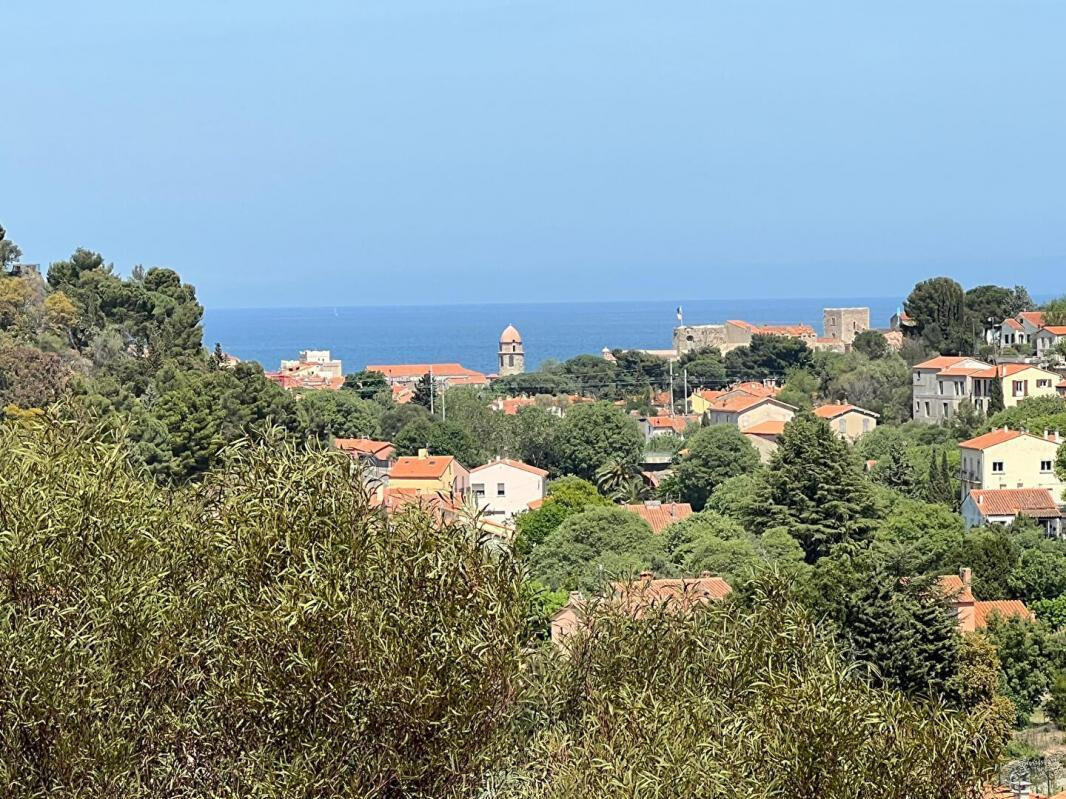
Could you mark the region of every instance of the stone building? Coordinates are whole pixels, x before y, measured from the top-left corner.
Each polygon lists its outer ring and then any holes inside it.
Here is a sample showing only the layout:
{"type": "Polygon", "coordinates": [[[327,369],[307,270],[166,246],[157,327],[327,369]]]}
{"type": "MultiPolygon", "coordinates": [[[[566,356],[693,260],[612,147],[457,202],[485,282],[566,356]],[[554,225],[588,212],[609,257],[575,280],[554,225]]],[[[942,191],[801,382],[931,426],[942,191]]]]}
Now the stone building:
{"type": "Polygon", "coordinates": [[[508,325],[500,335],[498,357],[498,375],[505,376],[524,373],[524,350],[521,335],[513,325],[508,325]]]}
{"type": "Polygon", "coordinates": [[[823,329],[825,338],[841,341],[846,345],[851,345],[858,334],[870,329],[870,309],[866,307],[854,307],[850,308],[827,308],[823,310],[823,329]]]}

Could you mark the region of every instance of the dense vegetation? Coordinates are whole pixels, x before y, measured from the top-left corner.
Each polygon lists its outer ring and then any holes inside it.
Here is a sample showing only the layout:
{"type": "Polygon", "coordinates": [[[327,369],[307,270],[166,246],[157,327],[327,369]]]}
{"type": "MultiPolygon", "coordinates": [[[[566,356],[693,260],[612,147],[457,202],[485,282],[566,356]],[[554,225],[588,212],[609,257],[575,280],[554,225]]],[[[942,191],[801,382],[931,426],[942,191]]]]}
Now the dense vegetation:
{"type": "Polygon", "coordinates": [[[473,529],[414,508],[391,516],[372,508],[352,461],[341,455],[299,448],[268,431],[266,446],[237,441],[198,482],[178,489],[162,487],[134,462],[111,430],[42,415],[8,422],[0,430],[0,659],[0,776],[7,796],[161,796],[541,797],[630,796],[634,785],[668,785],[683,796],[700,786],[741,787],[748,796],[850,797],[860,788],[893,797],[959,796],[993,768],[1007,728],[994,691],[980,691],[954,708],[877,686],[849,664],[849,657],[778,579],[766,578],[743,589],[734,605],[683,615],[660,611],[633,618],[602,605],[570,655],[550,645],[530,646],[528,619],[537,612],[517,561],[500,548],[484,546],[473,529]]]}
{"type": "MultiPolygon", "coordinates": [[[[38,274],[0,232],[0,658],[0,776],[12,796],[163,795],[580,797],[713,788],[760,796],[844,797],[869,788],[889,796],[959,796],[996,762],[1010,723],[1023,723],[1039,707],[1066,717],[1066,543],[1047,539],[1031,524],[963,531],[957,443],[999,425],[1066,431],[1066,399],[1039,397],[985,417],[969,406],[943,427],[910,423],[910,364],[935,351],[982,353],[985,327],[1032,305],[1025,289],[984,286],[966,292],[945,277],[919,283],[905,305],[914,326],[899,353],[877,332],[863,333],[849,353],[812,352],[796,340],[762,335],[724,356],[712,348],[688,353],[674,366],[647,353],[615,351],[612,360],[586,354],[482,387],[419,388],[412,403],[397,406],[381,374],[351,373],[340,391],[285,392],[254,363],[232,364],[204,348],[196,291],[169,268],[137,269],[123,278],[98,254],[82,249],[38,274]],[[413,508],[390,517],[374,506],[353,463],[324,446],[336,437],[384,438],[406,455],[425,447],[473,466],[507,455],[548,470],[552,478],[543,504],[518,516],[514,548],[484,547],[468,526],[413,508]],[[729,426],[699,426],[646,444],[634,417],[666,402],[684,410],[685,388],[721,388],[748,379],[782,383],[781,399],[799,409],[766,466],[745,436],[729,426]],[[726,604],[688,615],[653,612],[635,618],[600,604],[567,657],[545,643],[549,618],[576,588],[591,596],[646,569],[661,577],[721,574],[737,589],[726,604]],[[935,578],[970,566],[978,599],[1024,599],[1038,620],[996,620],[982,633],[963,636],[935,578]],[[849,446],[808,409],[844,399],[881,414],[881,426],[849,446]],[[658,534],[619,504],[651,498],[690,503],[697,513],[658,534]],[[641,474],[647,449],[670,461],[670,476],[653,489],[641,474]],[[513,416],[492,409],[494,399],[517,393],[533,398],[513,416]]],[[[1066,447],[1056,467],[1066,477],[1066,447]]]]}

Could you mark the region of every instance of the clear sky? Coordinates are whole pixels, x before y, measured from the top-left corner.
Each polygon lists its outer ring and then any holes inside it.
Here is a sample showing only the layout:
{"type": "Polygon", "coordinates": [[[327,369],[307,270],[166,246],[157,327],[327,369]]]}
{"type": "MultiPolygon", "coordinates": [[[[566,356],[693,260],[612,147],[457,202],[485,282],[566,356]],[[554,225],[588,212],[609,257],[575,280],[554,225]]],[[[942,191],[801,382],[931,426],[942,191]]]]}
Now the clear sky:
{"type": "Polygon", "coordinates": [[[208,307],[715,297],[886,296],[904,293],[917,278],[948,272],[966,284],[1022,282],[1041,295],[1066,291],[1066,3],[1061,0],[807,0],[430,0],[95,2],[4,0],[0,14],[0,221],[33,262],[59,259],[80,245],[99,250],[124,273],[134,264],[173,266],[196,285],[208,307]]]}

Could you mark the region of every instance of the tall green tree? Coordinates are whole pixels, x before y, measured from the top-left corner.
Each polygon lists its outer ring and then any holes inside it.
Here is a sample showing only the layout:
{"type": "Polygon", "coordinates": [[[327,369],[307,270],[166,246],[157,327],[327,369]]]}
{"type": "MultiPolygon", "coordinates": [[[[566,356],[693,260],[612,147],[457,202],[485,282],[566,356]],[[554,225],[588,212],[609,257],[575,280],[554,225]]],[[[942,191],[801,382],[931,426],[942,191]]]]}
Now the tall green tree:
{"type": "Polygon", "coordinates": [[[879,483],[909,497],[917,497],[920,492],[919,480],[916,470],[907,455],[902,442],[897,440],[891,443],[886,457],[878,462],[873,472],[874,479],[879,483]]]}
{"type": "Polygon", "coordinates": [[[643,454],[644,438],[635,421],[609,402],[578,404],[569,410],[557,428],[554,448],[558,459],[557,468],[563,474],[573,474],[586,479],[595,480],[597,470],[610,460],[629,465],[638,465],[643,454]]]}
{"type": "Polygon", "coordinates": [[[415,384],[412,402],[424,408],[429,409],[435,405],[435,394],[436,390],[433,377],[427,372],[415,384]]]}
{"type": "Polygon", "coordinates": [[[976,331],[966,318],[964,289],[955,281],[946,277],[937,277],[917,283],[904,304],[905,311],[915,323],[915,329],[929,347],[943,354],[954,354],[963,355],[972,354],[976,345],[976,331]]]}
{"type": "Polygon", "coordinates": [[[756,471],[760,466],[758,452],[737,428],[727,425],[713,425],[701,429],[688,440],[687,453],[674,468],[671,476],[664,481],[659,489],[662,496],[691,504],[695,510],[701,510],[716,487],[730,478],[756,471]]]}
{"type": "Polygon", "coordinates": [[[797,538],[804,550],[807,562],[812,563],[828,553],[839,543],[866,541],[873,531],[878,513],[871,486],[843,440],[834,434],[824,420],[808,414],[801,414],[788,423],[767,469],[762,507],[755,512],[765,528],[785,527],[797,538]]]}
{"type": "Polygon", "coordinates": [[[998,379],[993,379],[989,385],[988,406],[988,415],[990,416],[1004,410],[1005,406],[1003,393],[1002,380],[998,379]]]}
{"type": "Polygon", "coordinates": [[[556,462],[555,442],[556,430],[561,420],[558,416],[541,407],[530,405],[518,409],[517,413],[510,417],[511,433],[514,456],[524,462],[542,469],[552,470],[556,462]]]}
{"type": "Polygon", "coordinates": [[[564,519],[530,554],[528,560],[532,575],[552,588],[579,589],[593,593],[603,589],[607,581],[630,578],[647,569],[658,570],[666,563],[662,536],[655,535],[646,522],[634,513],[615,507],[592,507],[564,519]]]}
{"type": "Polygon", "coordinates": [[[734,380],[745,380],[782,379],[793,370],[810,368],[813,362],[811,350],[806,343],[796,338],[776,335],[754,334],[749,345],[731,350],[725,357],[725,368],[728,377],[734,380]]]}

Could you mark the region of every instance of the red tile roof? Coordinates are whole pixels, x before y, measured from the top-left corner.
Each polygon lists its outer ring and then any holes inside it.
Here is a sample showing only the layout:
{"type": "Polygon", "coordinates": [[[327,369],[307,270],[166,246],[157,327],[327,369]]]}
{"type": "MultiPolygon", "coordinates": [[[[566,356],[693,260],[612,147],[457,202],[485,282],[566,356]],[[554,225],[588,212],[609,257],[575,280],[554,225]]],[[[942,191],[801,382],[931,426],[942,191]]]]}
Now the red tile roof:
{"type": "Polygon", "coordinates": [[[767,335],[776,335],[789,337],[808,338],[816,338],[816,332],[811,326],[804,324],[794,324],[790,325],[766,325],[758,327],[756,333],[767,335]]]}
{"type": "Polygon", "coordinates": [[[742,391],[755,396],[775,396],[780,392],[780,388],[755,381],[744,381],[731,386],[730,391],[742,391]]]}
{"type": "Polygon", "coordinates": [[[966,357],[960,356],[938,356],[917,364],[912,368],[919,369],[933,369],[942,370],[968,359],[966,357]]]}
{"type": "Polygon", "coordinates": [[[1025,515],[1040,518],[1059,517],[1059,509],[1049,489],[1023,489],[1002,489],[970,490],[970,497],[982,516],[1008,516],[1025,515]]]}
{"type": "Polygon", "coordinates": [[[1042,327],[1044,324],[1044,315],[1042,311],[1026,311],[1018,314],[1018,318],[1026,321],[1036,327],[1042,327]]]}
{"type": "Polygon", "coordinates": [[[970,584],[965,582],[958,574],[946,575],[938,577],[937,583],[943,594],[955,602],[970,603],[974,602],[970,584]]]}
{"type": "Polygon", "coordinates": [[[1035,617],[1021,600],[995,600],[991,601],[979,601],[974,603],[974,620],[976,629],[986,629],[989,619],[994,615],[998,615],[1004,618],[1017,617],[1030,620],[1035,617]]]}
{"type": "Polygon", "coordinates": [[[466,378],[471,382],[487,382],[486,376],[482,373],[467,368],[457,363],[421,363],[419,364],[389,364],[367,365],[365,370],[379,372],[392,379],[413,378],[420,378],[432,370],[434,377],[451,380],[456,379],[466,378]]]}
{"type": "Polygon", "coordinates": [[[640,504],[627,504],[622,506],[625,510],[634,513],[644,519],[649,525],[654,533],[659,534],[667,527],[692,515],[693,511],[689,503],[665,503],[652,502],[640,504]]]}
{"type": "Polygon", "coordinates": [[[1066,336],[1066,325],[1051,325],[1043,327],[1043,330],[1051,333],[1056,336],[1066,336]]]}
{"type": "Polygon", "coordinates": [[[878,414],[851,404],[828,404],[814,408],[814,414],[822,418],[828,419],[832,419],[852,411],[877,418],[878,414]]]}
{"type": "Polygon", "coordinates": [[[746,428],[741,431],[745,434],[764,436],[779,436],[783,434],[786,422],[777,420],[766,420],[746,428]]]}
{"type": "Polygon", "coordinates": [[[683,433],[688,426],[696,421],[696,417],[690,416],[655,416],[646,418],[646,421],[652,429],[670,429],[677,433],[683,433]]]}
{"type": "Polygon", "coordinates": [[[397,458],[389,473],[391,478],[402,479],[435,479],[441,477],[455,460],[453,456],[431,456],[425,457],[406,456],[397,458]]]}
{"type": "Polygon", "coordinates": [[[632,604],[648,605],[683,600],[685,604],[700,603],[715,600],[722,600],[731,593],[732,588],[722,577],[705,574],[699,577],[674,579],[654,579],[644,576],[630,583],[617,582],[612,584],[616,596],[624,597],[632,604]]]}
{"type": "Polygon", "coordinates": [[[1016,319],[1012,318],[1008,318],[1004,320],[1003,324],[1012,329],[1016,331],[1020,331],[1023,330],[1023,325],[1016,319]]]}
{"type": "Polygon", "coordinates": [[[505,458],[501,458],[470,470],[472,474],[488,468],[495,465],[502,464],[510,467],[528,472],[541,477],[547,477],[549,473],[545,470],[533,466],[520,461],[505,458]]]}
{"type": "Polygon", "coordinates": [[[958,447],[969,449],[982,450],[1017,438],[1024,435],[1021,431],[997,429],[990,432],[960,443],[958,447]]]}
{"type": "Polygon", "coordinates": [[[352,454],[373,456],[382,460],[386,460],[392,457],[394,453],[394,445],[390,442],[359,438],[335,438],[333,444],[339,450],[352,454]]]}
{"type": "Polygon", "coordinates": [[[755,406],[771,399],[765,396],[756,396],[742,392],[736,392],[720,398],[711,403],[710,409],[728,412],[739,412],[755,406]]]}

